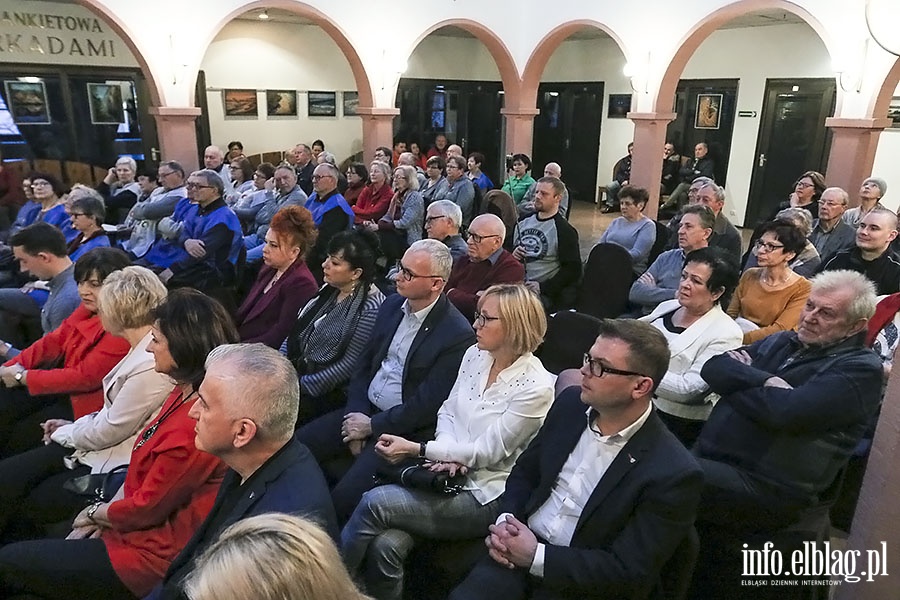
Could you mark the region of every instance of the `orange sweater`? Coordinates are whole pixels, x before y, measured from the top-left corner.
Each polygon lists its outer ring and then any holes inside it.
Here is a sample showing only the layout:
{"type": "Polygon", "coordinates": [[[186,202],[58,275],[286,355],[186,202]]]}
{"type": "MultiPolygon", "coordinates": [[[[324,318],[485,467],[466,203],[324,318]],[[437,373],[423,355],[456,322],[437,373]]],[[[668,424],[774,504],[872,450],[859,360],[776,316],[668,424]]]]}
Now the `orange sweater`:
{"type": "Polygon", "coordinates": [[[794,283],[780,290],[773,291],[765,290],[759,279],[763,268],[750,268],[742,276],[726,313],[733,318],[742,317],[758,325],[760,329],[745,333],[743,339],[743,344],[749,344],[776,332],[796,329],[801,311],[809,295],[811,287],[810,282],[802,277],[798,277],[794,283]]]}

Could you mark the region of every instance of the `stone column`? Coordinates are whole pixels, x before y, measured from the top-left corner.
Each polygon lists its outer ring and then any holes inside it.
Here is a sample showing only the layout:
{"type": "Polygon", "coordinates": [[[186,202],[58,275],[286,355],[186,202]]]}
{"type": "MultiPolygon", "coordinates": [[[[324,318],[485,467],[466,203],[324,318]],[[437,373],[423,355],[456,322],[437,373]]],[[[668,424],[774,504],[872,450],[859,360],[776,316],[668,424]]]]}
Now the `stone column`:
{"type": "Polygon", "coordinates": [[[197,169],[199,165],[197,147],[197,141],[195,121],[201,113],[201,109],[196,107],[158,107],[150,106],[149,113],[155,118],[161,154],[161,160],[175,160],[182,164],[187,173],[197,169]]]}
{"type": "Polygon", "coordinates": [[[832,130],[833,136],[825,174],[828,185],[840,187],[849,192],[852,207],[859,203],[856,192],[864,179],[870,176],[879,139],[881,132],[892,123],[889,118],[871,118],[857,119],[830,117],[825,120],[825,125],[832,130]]]}
{"type": "Polygon", "coordinates": [[[505,108],[500,110],[505,119],[506,136],[505,141],[505,154],[523,153],[533,157],[533,121],[535,116],[539,114],[539,108],[505,108]]]}
{"type": "Polygon", "coordinates": [[[385,146],[393,149],[393,119],[400,114],[399,108],[359,107],[358,111],[363,123],[362,135],[363,147],[363,164],[373,160],[375,149],[380,146],[385,146]]]}
{"type": "Polygon", "coordinates": [[[668,123],[676,118],[676,113],[642,113],[630,112],[626,116],[634,122],[634,144],[630,184],[648,189],[650,198],[643,214],[652,219],[657,219],[662,171],[663,151],[668,123]]]}

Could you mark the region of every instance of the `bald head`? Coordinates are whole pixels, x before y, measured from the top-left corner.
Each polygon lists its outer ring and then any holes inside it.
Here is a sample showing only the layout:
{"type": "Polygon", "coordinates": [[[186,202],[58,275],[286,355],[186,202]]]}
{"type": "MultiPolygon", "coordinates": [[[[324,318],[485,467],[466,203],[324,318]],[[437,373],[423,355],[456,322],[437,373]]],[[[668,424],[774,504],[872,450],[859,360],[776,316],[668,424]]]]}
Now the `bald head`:
{"type": "Polygon", "coordinates": [[[447,157],[454,156],[463,156],[463,150],[459,145],[453,144],[447,148],[447,157]]]}
{"type": "Polygon", "coordinates": [[[549,177],[554,177],[561,180],[561,173],[562,175],[561,167],[558,163],[554,162],[550,162],[545,166],[544,171],[544,176],[549,177]]]}
{"type": "Polygon", "coordinates": [[[472,262],[479,262],[485,260],[501,248],[505,239],[506,229],[502,220],[494,214],[484,214],[474,218],[468,229],[467,251],[469,258],[472,262]]]}

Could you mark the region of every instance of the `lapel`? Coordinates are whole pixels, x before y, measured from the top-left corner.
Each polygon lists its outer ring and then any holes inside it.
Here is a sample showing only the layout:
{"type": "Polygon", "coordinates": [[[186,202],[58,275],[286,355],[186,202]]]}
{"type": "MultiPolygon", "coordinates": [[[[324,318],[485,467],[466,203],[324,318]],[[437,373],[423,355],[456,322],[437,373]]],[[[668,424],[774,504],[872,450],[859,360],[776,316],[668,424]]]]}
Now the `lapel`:
{"type": "Polygon", "coordinates": [[[255,285],[255,289],[251,291],[251,295],[256,294],[257,298],[244,320],[248,321],[267,311],[278,295],[278,287],[289,283],[299,263],[299,260],[293,263],[286,271],[280,280],[274,284],[272,289],[266,294],[262,293],[268,283],[275,275],[275,270],[267,267],[270,271],[266,279],[257,281],[255,285]]]}
{"type": "Polygon", "coordinates": [[[709,311],[670,342],[670,353],[674,355],[682,353],[702,336],[712,327],[714,327],[717,320],[723,312],[720,306],[716,305],[709,311]]]}
{"type": "MultiPolygon", "coordinates": [[[[542,479],[544,484],[540,489],[540,493],[534,493],[529,500],[526,511],[527,516],[531,514],[549,498],[553,486],[566,461],[575,448],[587,425],[585,411],[587,407],[578,400],[577,403],[572,400],[572,414],[561,415],[562,424],[557,434],[548,440],[548,446],[552,449],[546,461],[541,463],[542,479]],[[545,480],[543,474],[549,475],[545,480]]],[[[562,395],[557,401],[563,400],[562,395]]],[[[563,401],[569,401],[568,397],[563,401]]],[[[578,391],[575,395],[580,395],[578,391]]]]}
{"type": "Polygon", "coordinates": [[[438,320],[443,316],[446,311],[446,305],[448,301],[443,293],[438,298],[434,306],[427,316],[416,335],[411,345],[404,368],[404,381],[405,379],[406,365],[409,364],[410,357],[414,355],[433,330],[438,320]]]}
{"type": "MultiPolygon", "coordinates": [[[[389,316],[385,318],[385,325],[381,337],[378,350],[374,356],[371,365],[373,369],[372,375],[374,376],[384,359],[398,327],[403,318],[404,314],[402,308],[405,298],[395,295],[400,301],[398,304],[394,299],[395,306],[388,305],[386,309],[390,311],[389,316]]],[[[384,310],[386,305],[394,297],[389,297],[382,306],[384,310]]]]}

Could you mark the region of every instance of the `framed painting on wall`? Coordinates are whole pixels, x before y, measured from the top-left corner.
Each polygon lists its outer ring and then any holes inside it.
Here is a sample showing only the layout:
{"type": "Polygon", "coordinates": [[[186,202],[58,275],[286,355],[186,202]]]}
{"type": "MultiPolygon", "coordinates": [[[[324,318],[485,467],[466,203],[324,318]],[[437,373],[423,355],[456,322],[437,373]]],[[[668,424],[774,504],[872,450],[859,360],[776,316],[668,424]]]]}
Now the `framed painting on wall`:
{"type": "Polygon", "coordinates": [[[308,108],[307,112],[308,116],[327,116],[332,117],[336,116],[336,92],[308,91],[308,108]]]}
{"type": "Polygon", "coordinates": [[[244,117],[252,116],[254,117],[258,116],[258,107],[256,90],[241,89],[223,89],[224,115],[227,117],[235,117],[239,116],[244,117]]]}
{"type": "Polygon", "coordinates": [[[297,105],[297,92],[294,90],[266,90],[267,116],[298,116],[297,105]]]}
{"type": "Polygon", "coordinates": [[[121,88],[115,84],[86,83],[92,124],[99,125],[124,123],[125,119],[121,88]]]}
{"type": "Polygon", "coordinates": [[[720,111],[722,103],[723,94],[698,94],[694,127],[696,129],[719,129],[720,123],[720,111]]]}
{"type": "Polygon", "coordinates": [[[50,124],[50,119],[44,82],[40,81],[35,82],[5,81],[6,97],[7,105],[14,121],[17,124],[50,124]]]}
{"type": "Polygon", "coordinates": [[[900,129],[900,96],[896,97],[892,97],[887,116],[891,119],[892,123],[890,129],[900,129]]]}
{"type": "Polygon", "coordinates": [[[632,94],[610,94],[607,115],[608,118],[627,118],[627,113],[631,110],[632,98],[632,94]]]}
{"type": "Polygon", "coordinates": [[[358,116],[358,108],[359,98],[358,91],[344,91],[342,94],[343,112],[343,116],[358,116]]]}

